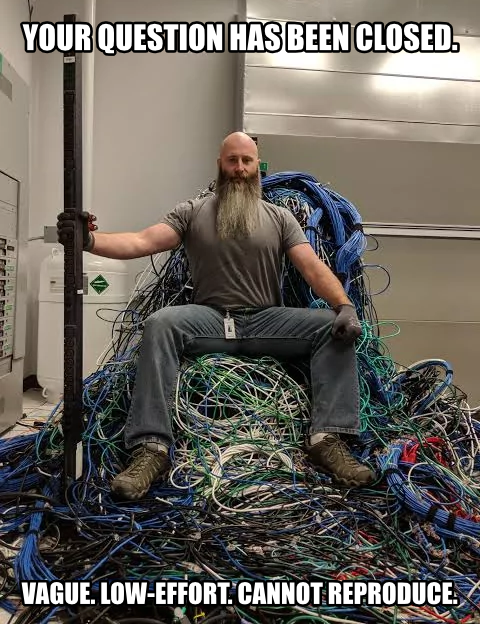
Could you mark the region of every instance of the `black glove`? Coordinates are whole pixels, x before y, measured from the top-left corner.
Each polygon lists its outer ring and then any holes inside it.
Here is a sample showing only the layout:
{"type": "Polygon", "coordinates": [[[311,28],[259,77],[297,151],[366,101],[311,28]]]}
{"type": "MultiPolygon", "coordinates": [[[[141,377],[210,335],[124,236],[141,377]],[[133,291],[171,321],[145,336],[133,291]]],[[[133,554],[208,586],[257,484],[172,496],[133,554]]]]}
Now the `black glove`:
{"type": "MultiPolygon", "coordinates": [[[[72,237],[75,230],[75,214],[72,212],[61,212],[57,218],[57,232],[58,240],[63,246],[72,237]]],[[[97,230],[97,226],[92,222],[96,221],[96,216],[86,212],[82,212],[80,216],[83,234],[82,238],[83,242],[83,250],[87,251],[91,249],[93,242],[93,237],[91,232],[97,230]]]]}
{"type": "Polygon", "coordinates": [[[360,323],[354,306],[350,304],[343,304],[336,307],[337,316],[332,327],[332,333],[333,337],[342,341],[348,344],[353,344],[355,341],[362,333],[362,328],[360,323]]]}

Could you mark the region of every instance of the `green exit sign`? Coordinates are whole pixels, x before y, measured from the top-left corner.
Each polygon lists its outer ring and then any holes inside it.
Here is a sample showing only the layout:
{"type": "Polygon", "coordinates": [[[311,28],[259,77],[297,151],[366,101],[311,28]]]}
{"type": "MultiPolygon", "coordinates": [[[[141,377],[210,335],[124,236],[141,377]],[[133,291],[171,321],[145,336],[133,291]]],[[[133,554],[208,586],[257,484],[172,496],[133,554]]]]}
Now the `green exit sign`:
{"type": "Polygon", "coordinates": [[[269,171],[268,170],[268,162],[261,162],[260,165],[260,171],[265,172],[269,171]]]}

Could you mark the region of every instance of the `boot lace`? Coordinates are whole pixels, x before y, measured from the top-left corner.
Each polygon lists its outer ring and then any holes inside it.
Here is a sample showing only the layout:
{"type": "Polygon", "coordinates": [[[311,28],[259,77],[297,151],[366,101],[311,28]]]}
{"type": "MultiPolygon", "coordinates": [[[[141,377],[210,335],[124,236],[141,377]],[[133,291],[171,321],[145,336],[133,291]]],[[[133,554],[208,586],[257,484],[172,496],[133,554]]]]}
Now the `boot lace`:
{"type": "Polygon", "coordinates": [[[344,441],[334,437],[328,439],[329,446],[327,455],[329,460],[335,463],[339,458],[348,468],[357,468],[358,464],[357,460],[351,455],[344,441]]]}
{"type": "Polygon", "coordinates": [[[146,470],[151,466],[152,461],[154,461],[156,454],[148,449],[143,447],[133,452],[134,461],[133,461],[128,470],[129,477],[137,478],[146,470]]]}

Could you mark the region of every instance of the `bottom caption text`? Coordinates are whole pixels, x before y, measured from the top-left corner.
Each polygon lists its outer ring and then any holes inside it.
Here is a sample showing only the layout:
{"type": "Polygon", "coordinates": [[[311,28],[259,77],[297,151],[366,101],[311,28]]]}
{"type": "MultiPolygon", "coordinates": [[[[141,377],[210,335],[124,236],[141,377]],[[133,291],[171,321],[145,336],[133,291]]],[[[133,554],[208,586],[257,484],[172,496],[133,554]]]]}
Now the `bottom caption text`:
{"type": "Polygon", "coordinates": [[[22,581],[21,586],[22,601],[25,606],[32,605],[140,605],[152,602],[158,605],[179,606],[187,605],[290,606],[337,606],[356,605],[379,606],[451,606],[459,604],[453,582],[421,581],[341,581],[307,582],[271,581],[258,582],[242,581],[234,583],[227,581],[157,581],[153,583],[145,581],[102,581],[96,584],[85,581],[37,581],[22,581]]]}

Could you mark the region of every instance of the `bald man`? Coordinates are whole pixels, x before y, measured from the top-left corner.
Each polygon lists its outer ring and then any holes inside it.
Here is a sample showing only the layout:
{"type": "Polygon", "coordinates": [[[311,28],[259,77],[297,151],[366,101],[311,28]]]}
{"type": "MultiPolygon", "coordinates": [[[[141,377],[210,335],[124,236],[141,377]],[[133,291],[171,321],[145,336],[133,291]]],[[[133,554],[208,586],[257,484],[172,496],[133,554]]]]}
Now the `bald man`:
{"type": "MultiPolygon", "coordinates": [[[[137,233],[85,233],[85,249],[100,256],[121,259],[138,258],[173,249],[182,243],[189,262],[193,285],[193,304],[162,308],[147,318],[139,354],[135,386],[125,430],[125,445],[133,454],[126,470],[115,477],[111,485],[113,492],[125,499],[134,500],[145,496],[153,482],[167,474],[170,468],[169,449],[173,442],[170,419],[181,356],[221,352],[252,357],[270,355],[280,360],[309,357],[311,366],[312,405],[309,443],[306,449],[310,460],[320,471],[330,474],[338,486],[355,487],[369,485],[375,478],[374,472],[351,456],[344,438],[357,435],[359,430],[359,393],[354,342],[362,330],[355,311],[340,282],[314,252],[299,224],[289,210],[264,201],[262,197],[257,146],[245,133],[235,132],[225,138],[220,148],[215,195],[181,203],[157,224],[137,233]],[[284,257],[289,258],[318,297],[327,301],[333,310],[287,308],[282,304],[281,276],[284,257]]],[[[62,213],[58,225],[60,243],[68,220],[62,213]]]]}

